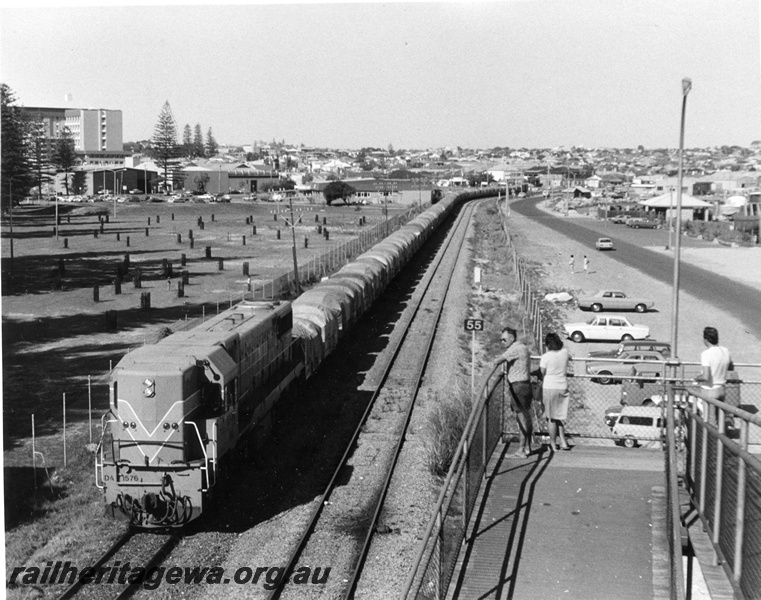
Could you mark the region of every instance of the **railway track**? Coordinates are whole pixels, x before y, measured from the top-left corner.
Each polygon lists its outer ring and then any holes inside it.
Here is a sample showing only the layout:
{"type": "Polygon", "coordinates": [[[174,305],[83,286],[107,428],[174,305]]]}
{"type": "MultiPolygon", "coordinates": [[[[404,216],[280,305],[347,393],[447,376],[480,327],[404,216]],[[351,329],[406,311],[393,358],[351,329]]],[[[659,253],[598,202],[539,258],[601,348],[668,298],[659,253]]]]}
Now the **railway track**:
{"type": "Polygon", "coordinates": [[[101,579],[86,584],[80,579],[74,582],[59,596],[57,600],[66,600],[71,598],[92,599],[113,598],[120,600],[130,598],[141,589],[142,580],[130,582],[130,573],[135,573],[134,569],[141,568],[146,572],[162,563],[182,538],[181,532],[174,532],[159,534],[152,532],[141,532],[130,528],[126,530],[92,566],[94,572],[103,571],[101,579]],[[130,565],[130,570],[126,569],[125,565],[130,565]],[[121,568],[126,570],[121,573],[121,568]]]}
{"type": "Polygon", "coordinates": [[[288,575],[296,572],[298,565],[331,565],[332,574],[322,591],[329,597],[349,598],[353,596],[375,533],[398,458],[402,450],[406,433],[428,360],[456,262],[466,238],[467,228],[475,203],[470,203],[459,213],[454,228],[425,276],[418,285],[391,338],[391,358],[357,427],[346,450],[296,546],[283,566],[285,575],[277,587],[269,593],[268,598],[293,598],[310,597],[310,589],[290,583],[288,575]]]}

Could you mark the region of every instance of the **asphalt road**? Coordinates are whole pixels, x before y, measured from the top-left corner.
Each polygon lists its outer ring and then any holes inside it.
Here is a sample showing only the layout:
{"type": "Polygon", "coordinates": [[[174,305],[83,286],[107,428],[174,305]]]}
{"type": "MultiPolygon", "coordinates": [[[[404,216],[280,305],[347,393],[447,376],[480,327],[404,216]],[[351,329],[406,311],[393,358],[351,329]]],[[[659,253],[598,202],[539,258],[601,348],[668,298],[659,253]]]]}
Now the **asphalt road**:
{"type": "MultiPolygon", "coordinates": [[[[551,215],[538,209],[537,205],[544,198],[528,198],[511,202],[511,209],[588,247],[591,255],[597,252],[593,244],[600,237],[609,237],[614,241],[614,258],[626,266],[637,269],[669,285],[673,283],[673,261],[671,257],[645,249],[646,246],[666,246],[668,242],[668,230],[633,229],[607,221],[592,219],[566,218],[551,215]]],[[[680,268],[680,291],[691,294],[728,313],[740,320],[751,334],[761,338],[761,302],[758,291],[746,285],[737,282],[709,270],[696,267],[682,262],[680,268]]],[[[682,246],[706,247],[706,242],[682,236],[682,246]]]]}

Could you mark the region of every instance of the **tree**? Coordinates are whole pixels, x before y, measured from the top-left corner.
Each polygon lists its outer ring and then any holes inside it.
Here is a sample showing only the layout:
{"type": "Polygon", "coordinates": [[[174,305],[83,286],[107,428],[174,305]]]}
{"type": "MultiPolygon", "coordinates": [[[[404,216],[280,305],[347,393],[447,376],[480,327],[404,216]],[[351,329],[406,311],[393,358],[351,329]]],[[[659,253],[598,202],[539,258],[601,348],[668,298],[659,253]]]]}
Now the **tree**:
{"type": "Polygon", "coordinates": [[[52,161],[57,173],[64,173],[64,183],[67,197],[69,195],[70,175],[73,171],[78,161],[78,158],[75,151],[75,144],[72,132],[68,127],[64,127],[61,132],[59,137],[56,141],[55,147],[52,158],[52,161]]]}
{"type": "Polygon", "coordinates": [[[207,157],[212,157],[217,155],[218,151],[218,145],[212,133],[211,127],[207,130],[207,135],[205,149],[207,157]]]}
{"type": "Polygon", "coordinates": [[[348,204],[348,199],[352,197],[356,193],[356,189],[352,186],[340,180],[338,181],[334,181],[328,184],[323,191],[324,196],[328,205],[330,205],[334,201],[340,199],[346,204],[348,204]]]}
{"type": "Polygon", "coordinates": [[[26,135],[26,122],[16,102],[16,95],[7,84],[0,84],[0,113],[1,117],[0,138],[2,142],[0,146],[0,174],[2,206],[4,210],[10,206],[11,196],[15,205],[17,199],[27,194],[31,184],[31,175],[28,160],[28,155],[25,143],[26,135]]]}
{"type": "Polygon", "coordinates": [[[172,162],[178,156],[177,133],[177,127],[171,109],[169,102],[165,101],[159,116],[159,120],[155,126],[152,141],[154,148],[154,159],[159,167],[164,171],[164,179],[163,183],[165,193],[168,193],[170,181],[170,174],[172,162]]]}
{"type": "Polygon", "coordinates": [[[87,188],[85,171],[79,170],[75,170],[72,175],[72,189],[75,194],[84,194],[87,188]]]}
{"type": "Polygon", "coordinates": [[[194,127],[193,148],[192,156],[196,157],[200,157],[204,156],[204,146],[201,126],[198,122],[194,127]]]}
{"type": "Polygon", "coordinates": [[[206,187],[210,180],[210,175],[207,173],[198,174],[194,179],[196,191],[202,194],[206,192],[206,187]]]}
{"type": "Polygon", "coordinates": [[[43,184],[48,184],[51,180],[50,172],[51,166],[49,159],[48,146],[49,142],[46,135],[44,123],[40,114],[35,118],[29,118],[27,125],[27,141],[28,157],[30,169],[33,179],[34,185],[38,187],[39,196],[43,196],[43,184]]]}
{"type": "Polygon", "coordinates": [[[191,159],[193,155],[193,150],[192,131],[190,125],[186,124],[183,131],[183,138],[182,147],[183,155],[191,159]]]}

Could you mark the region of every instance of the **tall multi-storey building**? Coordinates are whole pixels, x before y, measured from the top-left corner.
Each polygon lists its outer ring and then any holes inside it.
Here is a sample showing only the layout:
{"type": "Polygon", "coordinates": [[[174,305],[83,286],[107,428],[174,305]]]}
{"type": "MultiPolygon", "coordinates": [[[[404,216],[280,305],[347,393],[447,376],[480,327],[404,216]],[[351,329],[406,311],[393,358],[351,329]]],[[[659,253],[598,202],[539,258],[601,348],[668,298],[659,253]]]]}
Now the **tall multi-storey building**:
{"type": "Polygon", "coordinates": [[[59,137],[65,126],[69,128],[74,140],[76,153],[87,163],[105,163],[123,159],[128,153],[123,151],[123,127],[121,110],[36,107],[22,107],[22,110],[32,118],[41,121],[44,125],[50,149],[54,140],[59,137]]]}

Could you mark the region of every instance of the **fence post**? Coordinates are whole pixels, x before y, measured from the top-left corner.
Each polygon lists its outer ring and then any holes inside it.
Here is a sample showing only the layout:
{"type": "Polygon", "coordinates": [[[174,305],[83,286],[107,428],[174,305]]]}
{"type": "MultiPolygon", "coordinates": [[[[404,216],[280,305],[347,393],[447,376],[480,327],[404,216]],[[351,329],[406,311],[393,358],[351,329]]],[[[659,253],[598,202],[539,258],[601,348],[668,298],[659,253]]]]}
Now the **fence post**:
{"type": "MultiPolygon", "coordinates": [[[[712,539],[714,547],[718,547],[721,533],[721,522],[723,470],[723,444],[720,438],[717,437],[716,444],[716,472],[714,484],[715,489],[714,498],[714,505],[712,529],[713,534],[712,539]]],[[[725,433],[725,410],[718,408],[718,431],[721,435],[725,433]]],[[[719,566],[720,564],[718,552],[714,551],[714,566],[719,566]]]]}
{"type": "Polygon", "coordinates": [[[66,393],[63,393],[63,463],[65,469],[67,465],[66,437],[66,393]]]}
{"type": "MultiPolygon", "coordinates": [[[[738,457],[739,461],[738,468],[737,493],[735,525],[734,555],[735,560],[733,577],[738,588],[741,580],[743,560],[742,562],[744,536],[745,514],[746,472],[746,465],[742,457],[738,457]]],[[[746,453],[748,450],[748,442],[749,424],[746,420],[741,420],[740,446],[746,453]]]]}
{"type": "Polygon", "coordinates": [[[89,441],[92,445],[92,405],[91,382],[91,377],[92,376],[88,375],[88,412],[89,434],[89,441]]]}

